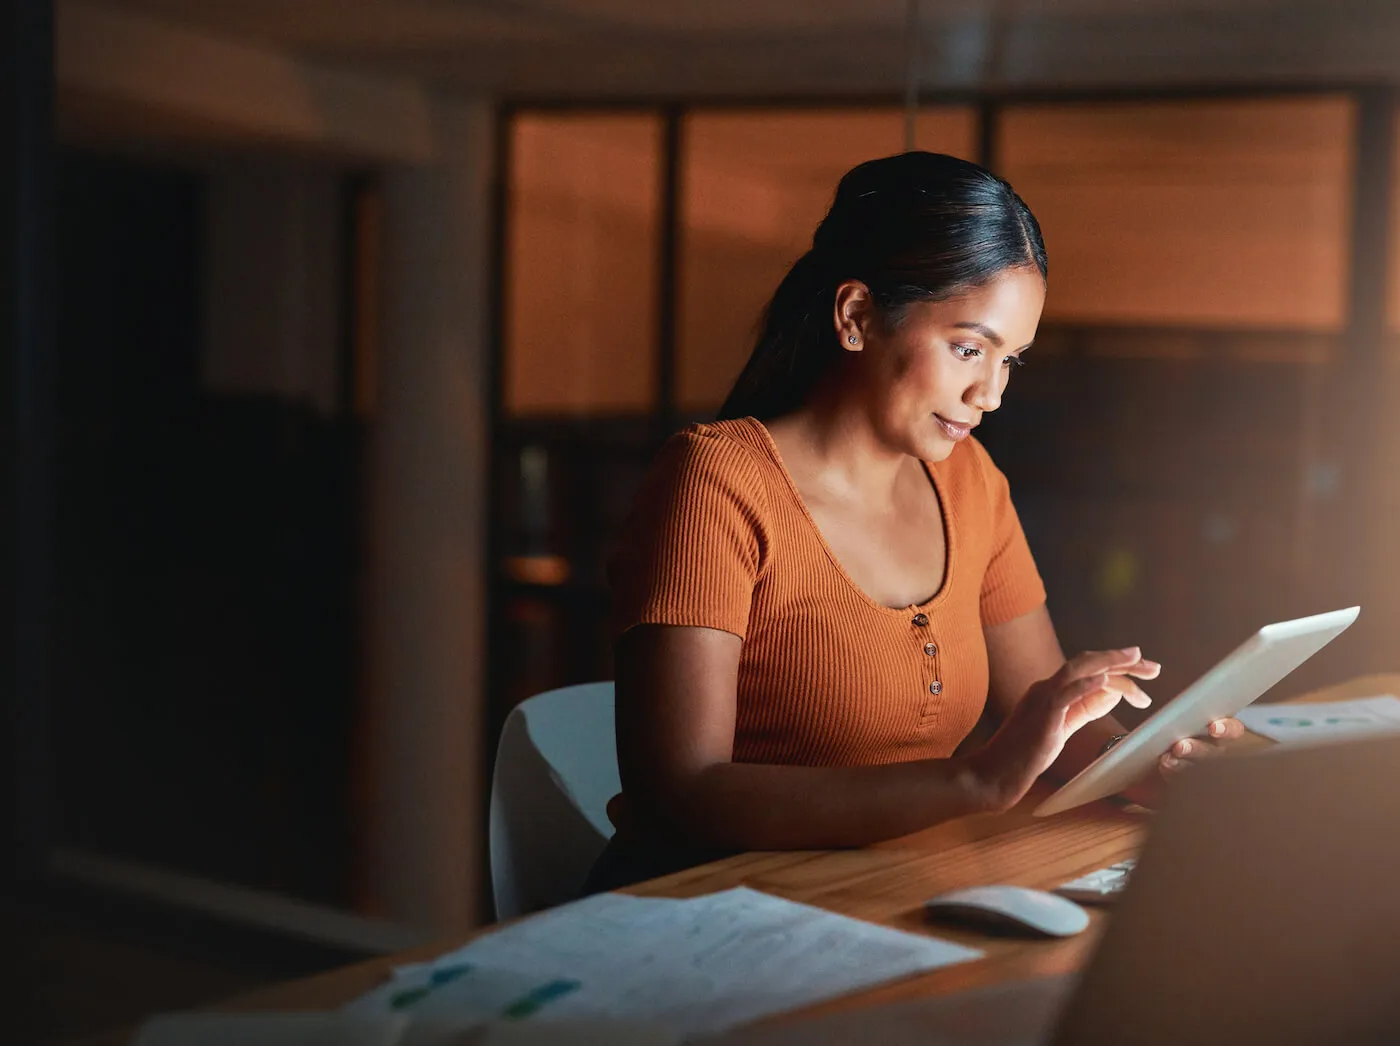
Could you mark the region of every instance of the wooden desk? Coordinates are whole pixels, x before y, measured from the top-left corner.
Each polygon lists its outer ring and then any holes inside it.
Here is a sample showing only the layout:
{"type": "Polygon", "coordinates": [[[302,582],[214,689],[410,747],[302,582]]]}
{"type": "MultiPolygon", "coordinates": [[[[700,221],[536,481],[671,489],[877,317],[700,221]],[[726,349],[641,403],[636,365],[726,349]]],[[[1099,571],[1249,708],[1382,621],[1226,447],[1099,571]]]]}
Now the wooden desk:
{"type": "MultiPolygon", "coordinates": [[[[1027,812],[1044,792],[1039,792],[1010,813],[966,818],[861,850],[749,853],[637,885],[629,892],[646,896],[689,897],[743,884],[782,897],[906,931],[931,932],[922,917],[922,902],[930,896],[958,887],[996,882],[1048,888],[1133,855],[1141,844],[1150,815],[1100,801],[1041,821],[1027,812]]],[[[1096,909],[1089,931],[1070,939],[1045,941],[999,938],[938,927],[935,934],[982,949],[986,957],[813,1006],[774,1020],[808,1016],[897,1000],[941,995],[969,988],[1071,971],[1081,966],[1101,934],[1107,914],[1096,909]]],[[[373,988],[393,966],[428,959],[465,943],[472,935],[250,993],[217,1008],[227,1011],[334,1009],[373,988]]],[[[1300,700],[1337,700],[1384,693],[1400,694],[1400,674],[1363,677],[1296,698],[1300,700]]],[[[1266,746],[1271,742],[1250,735],[1240,748],[1266,746]]]]}

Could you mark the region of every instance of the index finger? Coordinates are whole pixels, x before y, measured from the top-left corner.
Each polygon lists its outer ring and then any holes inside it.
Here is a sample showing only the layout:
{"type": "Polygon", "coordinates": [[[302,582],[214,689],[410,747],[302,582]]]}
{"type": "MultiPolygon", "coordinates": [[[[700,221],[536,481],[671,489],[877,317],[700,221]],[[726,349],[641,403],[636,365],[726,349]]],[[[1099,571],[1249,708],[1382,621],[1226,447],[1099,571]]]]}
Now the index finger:
{"type": "Polygon", "coordinates": [[[1065,662],[1058,674],[1061,683],[1068,683],[1100,673],[1121,674],[1123,670],[1136,665],[1141,661],[1141,651],[1137,646],[1118,650],[1083,652],[1065,662]]]}
{"type": "Polygon", "coordinates": [[[1131,676],[1135,678],[1148,680],[1157,678],[1160,674],[1162,668],[1161,664],[1142,657],[1138,663],[1123,670],[1122,674],[1131,676]]]}

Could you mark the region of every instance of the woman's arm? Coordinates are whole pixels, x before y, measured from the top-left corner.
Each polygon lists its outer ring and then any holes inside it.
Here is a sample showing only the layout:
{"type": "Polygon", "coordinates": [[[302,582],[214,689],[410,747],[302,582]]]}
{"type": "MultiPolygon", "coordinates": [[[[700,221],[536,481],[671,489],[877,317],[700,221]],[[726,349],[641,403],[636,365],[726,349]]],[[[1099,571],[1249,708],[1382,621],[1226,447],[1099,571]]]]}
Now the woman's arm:
{"type": "Polygon", "coordinates": [[[682,841],[691,845],[750,850],[854,847],[894,837],[987,808],[989,797],[981,791],[964,759],[931,760],[876,766],[830,768],[732,763],[740,637],[710,628],[644,625],[625,632],[616,649],[616,709],[619,768],[630,815],[648,838],[682,841]]]}
{"type": "Polygon", "coordinates": [[[1105,714],[1121,696],[1107,686],[1110,674],[1133,664],[1120,651],[1081,655],[1031,686],[991,743],[965,756],[875,766],[822,768],[732,762],[741,639],[727,632],[700,627],[644,625],[625,632],[616,649],[616,708],[619,769],[631,816],[645,836],[703,847],[743,849],[798,849],[852,847],[904,835],[962,815],[1011,807],[1059,753],[1065,741],[1086,723],[1105,714]]]}

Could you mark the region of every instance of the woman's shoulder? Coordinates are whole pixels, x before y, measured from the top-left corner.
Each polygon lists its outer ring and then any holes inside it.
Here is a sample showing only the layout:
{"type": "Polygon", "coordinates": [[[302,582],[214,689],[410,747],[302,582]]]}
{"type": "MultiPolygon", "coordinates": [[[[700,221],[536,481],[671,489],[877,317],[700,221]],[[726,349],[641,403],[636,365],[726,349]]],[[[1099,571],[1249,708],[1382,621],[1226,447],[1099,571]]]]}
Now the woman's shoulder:
{"type": "Polygon", "coordinates": [[[764,439],[758,423],[753,418],[738,418],[692,424],[676,433],[671,439],[693,449],[704,448],[704,452],[723,456],[727,455],[752,458],[764,449],[764,439]]]}
{"type": "Polygon", "coordinates": [[[692,424],[669,437],[658,456],[656,466],[661,469],[673,469],[688,474],[697,474],[742,485],[761,485],[763,463],[766,457],[761,435],[755,431],[752,419],[735,419],[722,421],[692,424]]]}
{"type": "Polygon", "coordinates": [[[756,504],[765,500],[766,481],[763,470],[764,455],[761,433],[756,433],[751,419],[735,419],[717,422],[693,424],[672,435],[662,447],[653,463],[646,487],[664,499],[673,501],[698,488],[727,491],[735,500],[756,504]]]}

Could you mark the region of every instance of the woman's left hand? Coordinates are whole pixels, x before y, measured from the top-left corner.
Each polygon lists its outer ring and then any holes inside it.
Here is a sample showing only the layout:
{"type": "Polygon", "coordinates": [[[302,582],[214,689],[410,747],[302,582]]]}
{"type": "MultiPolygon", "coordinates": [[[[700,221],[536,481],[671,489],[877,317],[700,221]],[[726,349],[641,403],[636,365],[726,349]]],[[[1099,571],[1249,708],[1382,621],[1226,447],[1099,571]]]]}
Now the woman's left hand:
{"type": "Polygon", "coordinates": [[[1160,774],[1168,778],[1194,764],[1208,759],[1218,754],[1225,746],[1245,735],[1245,726],[1236,718],[1225,718],[1211,721],[1204,735],[1181,740],[1175,743],[1170,750],[1160,757],[1158,765],[1160,774]]]}
{"type": "Polygon", "coordinates": [[[1140,806],[1153,807],[1159,804],[1163,783],[1193,765],[1209,759],[1220,753],[1224,748],[1244,735],[1244,725],[1236,718],[1226,718],[1212,721],[1203,735],[1180,740],[1159,758],[1157,773],[1124,790],[1122,797],[1140,806]]]}

